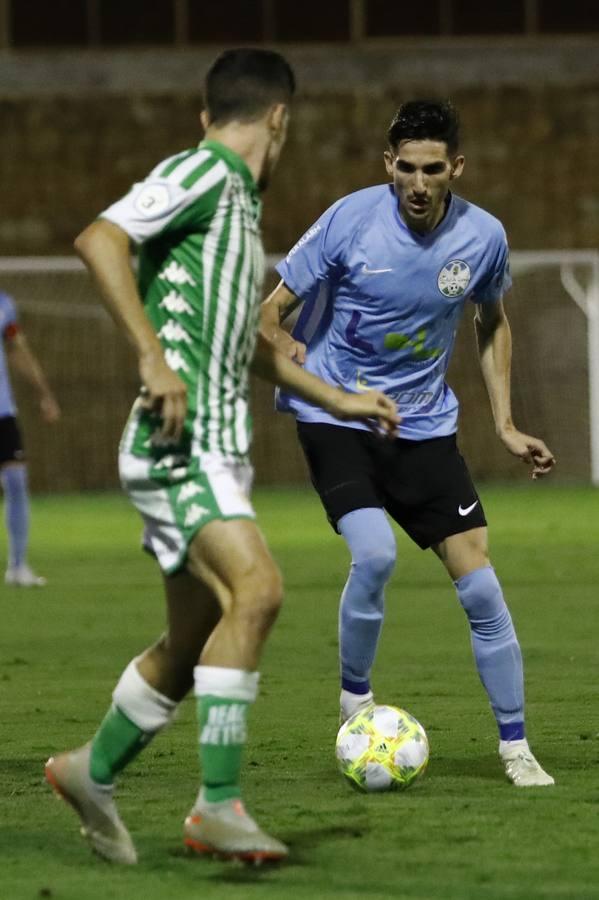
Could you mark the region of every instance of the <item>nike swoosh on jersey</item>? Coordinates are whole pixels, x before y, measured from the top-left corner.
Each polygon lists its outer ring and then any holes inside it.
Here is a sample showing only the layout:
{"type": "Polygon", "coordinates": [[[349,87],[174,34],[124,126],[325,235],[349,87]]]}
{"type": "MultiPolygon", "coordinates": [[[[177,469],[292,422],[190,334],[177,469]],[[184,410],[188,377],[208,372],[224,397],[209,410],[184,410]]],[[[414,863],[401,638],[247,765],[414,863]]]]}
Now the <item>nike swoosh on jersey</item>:
{"type": "Polygon", "coordinates": [[[479,501],[478,500],[466,508],[462,508],[461,503],[458,508],[458,512],[460,516],[465,516],[469,514],[477,505],[479,501]]]}
{"type": "Polygon", "coordinates": [[[362,268],[362,273],[368,275],[378,274],[390,272],[394,269],[390,268],[369,269],[365,263],[362,268]]]}

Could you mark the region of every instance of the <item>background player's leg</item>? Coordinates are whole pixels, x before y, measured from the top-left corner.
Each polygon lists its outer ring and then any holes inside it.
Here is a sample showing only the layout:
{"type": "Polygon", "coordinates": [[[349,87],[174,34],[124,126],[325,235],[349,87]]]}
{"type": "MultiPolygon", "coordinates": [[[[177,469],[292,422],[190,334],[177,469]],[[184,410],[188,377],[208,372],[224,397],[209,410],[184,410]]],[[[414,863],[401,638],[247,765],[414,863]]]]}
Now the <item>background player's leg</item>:
{"type": "Polygon", "coordinates": [[[349,577],[342,593],[339,614],[339,636],[341,679],[341,717],[343,721],[359,709],[372,702],[373,696],[370,683],[370,675],[382,626],[384,610],[384,589],[394,567],[396,556],[396,544],[392,529],[383,510],[379,508],[362,508],[348,513],[339,520],[338,527],[350,550],[352,559],[349,577]]]}
{"type": "Polygon", "coordinates": [[[24,586],[43,586],[45,580],[29,572],[27,565],[27,553],[29,533],[29,503],[27,469],[23,463],[8,463],[2,468],[1,478],[5,501],[5,518],[8,536],[9,558],[6,575],[6,583],[24,586]],[[26,578],[28,571],[31,577],[26,578]]]}
{"type": "Polygon", "coordinates": [[[552,784],[553,780],[540,767],[530,752],[525,738],[523,665],[521,652],[513,624],[499,582],[489,561],[486,528],[477,528],[464,533],[450,536],[434,548],[454,582],[459,600],[465,611],[470,625],[473,651],[479,675],[488,695],[498,725],[500,740],[500,752],[506,764],[506,772],[512,781],[520,786],[552,784]],[[509,761],[512,753],[519,754],[515,768],[509,761]]]}
{"type": "Polygon", "coordinates": [[[285,846],[260,830],[241,804],[240,777],[242,752],[246,740],[248,707],[257,697],[259,675],[256,670],[263,645],[279,611],[282,594],[281,578],[257,526],[251,520],[212,521],[197,534],[189,549],[189,569],[213,590],[221,605],[222,616],[203,650],[194,675],[198,710],[200,755],[202,770],[202,787],[193,809],[186,822],[186,843],[198,852],[218,852],[255,858],[279,858],[287,854],[285,846]]]}
{"type": "Polygon", "coordinates": [[[9,555],[9,568],[17,568],[25,562],[27,550],[29,527],[29,508],[27,474],[26,466],[21,463],[9,463],[2,468],[1,478],[5,499],[5,518],[8,535],[9,555]]]}

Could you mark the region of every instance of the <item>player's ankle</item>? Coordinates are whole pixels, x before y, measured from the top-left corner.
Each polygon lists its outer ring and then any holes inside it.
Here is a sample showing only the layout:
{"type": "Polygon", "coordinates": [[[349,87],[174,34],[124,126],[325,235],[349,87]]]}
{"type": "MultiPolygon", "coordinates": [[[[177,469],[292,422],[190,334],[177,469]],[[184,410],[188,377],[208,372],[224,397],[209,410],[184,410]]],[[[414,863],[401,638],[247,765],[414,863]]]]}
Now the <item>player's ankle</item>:
{"type": "Polygon", "coordinates": [[[197,805],[211,805],[241,799],[241,790],[239,785],[236,784],[232,785],[203,785],[198,796],[197,805]]]}
{"type": "Polygon", "coordinates": [[[342,687],[340,697],[340,705],[343,718],[348,718],[356,712],[374,701],[374,696],[372,690],[369,685],[367,691],[357,693],[347,689],[346,687],[342,687]]]}
{"type": "Polygon", "coordinates": [[[499,737],[501,743],[508,743],[526,740],[525,726],[523,720],[517,722],[503,723],[498,723],[499,737]]]}

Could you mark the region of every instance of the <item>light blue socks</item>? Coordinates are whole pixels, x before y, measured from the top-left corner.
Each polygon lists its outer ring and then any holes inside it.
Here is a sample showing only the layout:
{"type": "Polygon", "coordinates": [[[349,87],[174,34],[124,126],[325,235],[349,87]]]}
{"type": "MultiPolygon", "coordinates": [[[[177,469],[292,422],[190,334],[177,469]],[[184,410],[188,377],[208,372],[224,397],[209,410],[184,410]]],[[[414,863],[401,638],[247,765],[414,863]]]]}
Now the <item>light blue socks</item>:
{"type": "Polygon", "coordinates": [[[350,574],[342,594],[339,615],[339,640],[340,648],[342,688],[354,694],[367,694],[370,690],[369,678],[383,621],[384,603],[384,588],[393,570],[396,554],[395,537],[383,510],[378,508],[364,508],[347,513],[338,521],[338,528],[348,545],[352,556],[350,574]]]}
{"type": "MultiPolygon", "coordinates": [[[[383,620],[384,604],[384,589],[395,565],[396,547],[393,532],[383,510],[378,508],[365,508],[350,512],[339,520],[338,527],[352,554],[350,574],[341,598],[339,618],[339,631],[342,689],[356,695],[370,693],[370,676],[383,620]]],[[[509,612],[505,603],[500,585],[492,567],[487,566],[472,572],[455,582],[457,594],[469,620],[473,651],[479,675],[488,695],[503,741],[522,740],[525,736],[523,670],[521,652],[509,612]]]]}
{"type": "Polygon", "coordinates": [[[29,505],[27,479],[27,468],[23,465],[6,465],[0,473],[5,501],[5,518],[9,541],[9,567],[18,567],[25,562],[27,550],[29,529],[29,505]]]}
{"type": "Polygon", "coordinates": [[[488,695],[499,729],[501,740],[506,741],[524,739],[524,693],[522,656],[510,615],[504,600],[501,587],[492,567],[488,566],[474,571],[455,582],[457,594],[469,620],[473,651],[479,675],[488,695]]]}

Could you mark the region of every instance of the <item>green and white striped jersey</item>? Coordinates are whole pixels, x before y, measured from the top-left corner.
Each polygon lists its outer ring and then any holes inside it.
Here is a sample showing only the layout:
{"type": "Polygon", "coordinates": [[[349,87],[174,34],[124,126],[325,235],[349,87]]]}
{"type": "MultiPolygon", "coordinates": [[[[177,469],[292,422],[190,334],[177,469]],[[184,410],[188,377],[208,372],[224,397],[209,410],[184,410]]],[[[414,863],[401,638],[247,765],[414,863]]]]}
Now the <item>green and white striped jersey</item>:
{"type": "Polygon", "coordinates": [[[231,150],[214,141],[202,141],[199,146],[162,161],[147,178],[100,215],[123,229],[139,247],[139,287],[146,312],[164,348],[166,361],[188,386],[188,414],[180,446],[161,444],[157,435],[160,419],[135,405],[122,441],[124,451],[150,458],[165,469],[188,464],[192,458],[200,467],[203,454],[213,453],[236,460],[247,455],[251,438],[251,420],[248,407],[249,369],[255,344],[264,271],[264,258],[259,225],[261,206],[255,182],[244,161],[231,150]]]}

